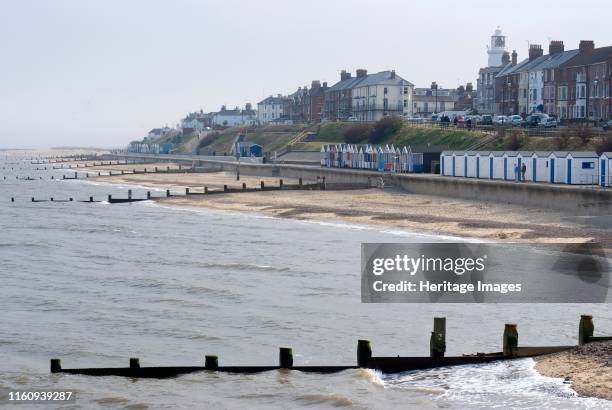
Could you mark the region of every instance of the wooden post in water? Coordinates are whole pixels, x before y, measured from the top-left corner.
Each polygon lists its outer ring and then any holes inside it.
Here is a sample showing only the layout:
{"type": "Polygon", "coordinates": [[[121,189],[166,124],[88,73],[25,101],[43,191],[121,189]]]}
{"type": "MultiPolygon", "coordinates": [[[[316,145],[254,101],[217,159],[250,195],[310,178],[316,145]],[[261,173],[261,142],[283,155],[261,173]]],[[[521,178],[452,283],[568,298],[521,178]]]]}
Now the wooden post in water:
{"type": "Polygon", "coordinates": [[[579,341],[578,339],[579,346],[589,342],[589,340],[594,334],[594,325],[592,315],[581,315],[579,326],[579,341]]]}
{"type": "Polygon", "coordinates": [[[514,356],[514,351],[518,346],[518,332],[516,324],[505,324],[503,336],[503,354],[506,356],[514,356]]]}
{"type": "Polygon", "coordinates": [[[302,178],[300,176],[299,181],[299,186],[302,186],[303,184],[302,178]]]}
{"type": "Polygon", "coordinates": [[[434,317],[434,328],[431,333],[430,342],[430,357],[443,357],[446,349],[445,337],[446,329],[446,317],[434,317]]]}
{"type": "Polygon", "coordinates": [[[189,195],[190,190],[189,189],[187,186],[185,189],[185,195],[189,195]]]}
{"type": "Polygon", "coordinates": [[[293,357],[292,348],[288,347],[281,347],[279,350],[279,367],[285,369],[290,369],[293,365],[293,357]]]}
{"type": "Polygon", "coordinates": [[[205,368],[208,370],[214,370],[218,368],[218,356],[214,355],[206,355],[205,358],[205,368]]]}
{"type": "Polygon", "coordinates": [[[101,176],[101,171],[99,171],[98,174],[98,176],[101,176]]]}
{"type": "Polygon", "coordinates": [[[89,198],[89,202],[93,202],[93,196],[90,196],[89,198]]]}
{"type": "Polygon", "coordinates": [[[204,193],[207,194],[208,192],[208,188],[206,185],[204,188],[204,193]]]}
{"type": "Polygon", "coordinates": [[[279,182],[279,189],[282,189],[283,187],[283,179],[280,179],[279,182]]]}
{"type": "Polygon", "coordinates": [[[182,169],[182,165],[180,163],[178,166],[179,171],[180,170],[182,169]]]}
{"type": "Polygon", "coordinates": [[[140,365],[139,358],[130,358],[129,363],[129,367],[132,368],[140,368],[140,365]]]}
{"type": "Polygon", "coordinates": [[[155,167],[154,170],[156,174],[158,171],[158,167],[155,167]]]}
{"type": "Polygon", "coordinates": [[[261,181],[260,186],[261,186],[261,190],[265,189],[264,188],[264,181],[261,181]]]}
{"type": "Polygon", "coordinates": [[[61,371],[61,360],[57,358],[52,358],[50,361],[50,369],[51,373],[55,373],[61,371]]]}
{"type": "Polygon", "coordinates": [[[359,367],[366,367],[368,362],[372,356],[372,350],[370,341],[363,339],[358,340],[357,353],[357,363],[359,367]]]}
{"type": "Polygon", "coordinates": [[[108,197],[108,202],[111,203],[112,199],[112,195],[109,194],[108,197]]]}
{"type": "Polygon", "coordinates": [[[35,198],[33,196],[31,199],[31,202],[35,202],[35,198]]]}
{"type": "Polygon", "coordinates": [[[147,191],[147,199],[151,199],[151,192],[149,191],[147,191]]]}
{"type": "Polygon", "coordinates": [[[132,198],[132,191],[130,188],[128,191],[128,199],[131,200],[132,198]]]}
{"type": "Polygon", "coordinates": [[[166,191],[166,197],[170,197],[170,191],[168,188],[166,191]]]}
{"type": "Polygon", "coordinates": [[[167,166],[167,170],[165,171],[169,172],[170,170],[170,166],[167,166]]]}
{"type": "Polygon", "coordinates": [[[124,175],[124,170],[121,170],[121,175],[124,175]]]}
{"type": "Polygon", "coordinates": [[[242,185],[242,189],[245,190],[246,190],[246,183],[243,182],[242,185]]]}
{"type": "Polygon", "coordinates": [[[145,166],[144,171],[144,173],[147,173],[147,169],[145,166]]]}
{"type": "Polygon", "coordinates": [[[223,186],[223,191],[226,192],[227,192],[228,188],[228,186],[226,185],[223,186]]]}

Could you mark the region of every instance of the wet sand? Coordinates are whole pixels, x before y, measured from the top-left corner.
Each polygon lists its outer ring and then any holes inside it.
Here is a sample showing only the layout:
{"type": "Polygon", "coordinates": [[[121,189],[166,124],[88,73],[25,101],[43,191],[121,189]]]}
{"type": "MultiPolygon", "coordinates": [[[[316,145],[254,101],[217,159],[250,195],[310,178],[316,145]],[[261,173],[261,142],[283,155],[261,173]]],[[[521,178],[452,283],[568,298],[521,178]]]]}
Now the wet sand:
{"type": "Polygon", "coordinates": [[[612,400],[612,341],[606,342],[595,342],[576,347],[570,351],[562,352],[537,358],[535,369],[544,376],[560,378],[569,378],[572,388],[580,395],[612,400]]]}
{"type": "MultiPolygon", "coordinates": [[[[561,212],[510,205],[404,193],[387,189],[383,192],[379,189],[361,189],[346,191],[277,191],[238,193],[206,196],[180,196],[156,200],[166,204],[189,207],[202,207],[243,212],[255,212],[276,217],[379,225],[394,229],[405,229],[447,235],[487,239],[538,242],[582,242],[594,240],[612,242],[609,230],[599,228],[585,220],[561,212]]],[[[201,192],[204,186],[211,188],[222,188],[225,184],[232,188],[239,188],[243,182],[250,188],[259,187],[262,179],[266,186],[278,186],[278,178],[248,176],[242,175],[238,182],[234,173],[141,174],[90,178],[110,183],[133,184],[162,188],[190,187],[195,192],[201,192]]],[[[133,169],[133,165],[97,167],[107,169],[133,169]]],[[[294,184],[298,181],[284,178],[284,184],[294,184]]],[[[148,170],[156,164],[146,164],[148,170]]]]}

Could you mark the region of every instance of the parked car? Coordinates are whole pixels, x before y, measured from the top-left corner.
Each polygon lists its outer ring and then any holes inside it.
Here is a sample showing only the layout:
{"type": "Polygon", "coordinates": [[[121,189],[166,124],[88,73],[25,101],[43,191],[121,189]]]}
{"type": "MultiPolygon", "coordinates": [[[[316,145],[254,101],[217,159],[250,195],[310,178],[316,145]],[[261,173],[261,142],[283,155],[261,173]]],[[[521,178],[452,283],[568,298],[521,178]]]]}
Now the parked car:
{"type": "Polygon", "coordinates": [[[556,118],[552,117],[548,117],[543,119],[538,123],[538,127],[549,128],[556,128],[558,124],[556,118]]]}
{"type": "Polygon", "coordinates": [[[494,117],[493,118],[492,123],[496,125],[505,125],[510,123],[509,117],[508,117],[504,115],[498,115],[494,117]]]}
{"type": "Polygon", "coordinates": [[[602,122],[601,125],[604,130],[612,130],[612,120],[608,120],[607,122],[602,122]]]}
{"type": "Polygon", "coordinates": [[[521,126],[525,128],[529,128],[538,127],[540,123],[544,120],[548,118],[548,115],[544,114],[532,114],[527,117],[521,124],[521,126]]]}
{"type": "Polygon", "coordinates": [[[347,118],[347,121],[351,122],[355,122],[358,121],[357,117],[351,116],[347,118]]]}
{"type": "Polygon", "coordinates": [[[481,122],[479,122],[483,125],[492,125],[493,123],[493,119],[492,115],[484,114],[481,118],[481,122]]]}
{"type": "Polygon", "coordinates": [[[408,116],[404,118],[406,122],[420,123],[424,122],[424,118],[416,116],[411,117],[409,116],[408,116]]]}
{"type": "Polygon", "coordinates": [[[519,126],[522,124],[523,118],[519,115],[512,115],[507,118],[512,126],[519,126]]]}

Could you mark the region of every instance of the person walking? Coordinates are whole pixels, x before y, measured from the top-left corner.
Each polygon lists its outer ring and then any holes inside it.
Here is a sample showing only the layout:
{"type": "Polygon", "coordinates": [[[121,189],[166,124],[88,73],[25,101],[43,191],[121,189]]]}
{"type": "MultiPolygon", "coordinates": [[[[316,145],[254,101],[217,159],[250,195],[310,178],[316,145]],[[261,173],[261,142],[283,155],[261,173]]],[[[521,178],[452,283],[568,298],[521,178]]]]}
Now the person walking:
{"type": "Polygon", "coordinates": [[[525,176],[527,168],[525,163],[523,163],[521,169],[521,175],[522,177],[521,179],[524,183],[525,179],[525,176]]]}

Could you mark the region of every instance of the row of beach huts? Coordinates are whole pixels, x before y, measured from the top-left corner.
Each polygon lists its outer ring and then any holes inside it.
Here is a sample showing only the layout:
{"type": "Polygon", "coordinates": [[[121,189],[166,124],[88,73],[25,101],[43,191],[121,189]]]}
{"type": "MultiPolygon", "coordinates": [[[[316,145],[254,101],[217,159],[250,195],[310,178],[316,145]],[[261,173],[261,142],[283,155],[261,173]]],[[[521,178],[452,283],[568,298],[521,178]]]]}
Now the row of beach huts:
{"type": "Polygon", "coordinates": [[[423,153],[413,152],[411,146],[395,147],[394,145],[376,146],[367,144],[363,145],[353,144],[328,144],[321,147],[321,166],[325,167],[363,169],[393,172],[411,173],[414,172],[423,172],[423,153]]]}
{"type": "Polygon", "coordinates": [[[440,175],[445,176],[514,181],[527,181],[559,184],[612,186],[612,152],[605,152],[600,155],[591,151],[447,151],[443,151],[440,156],[440,175]]]}

